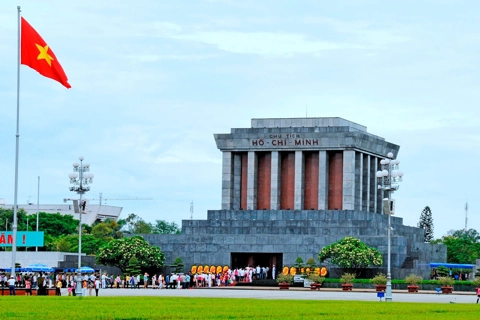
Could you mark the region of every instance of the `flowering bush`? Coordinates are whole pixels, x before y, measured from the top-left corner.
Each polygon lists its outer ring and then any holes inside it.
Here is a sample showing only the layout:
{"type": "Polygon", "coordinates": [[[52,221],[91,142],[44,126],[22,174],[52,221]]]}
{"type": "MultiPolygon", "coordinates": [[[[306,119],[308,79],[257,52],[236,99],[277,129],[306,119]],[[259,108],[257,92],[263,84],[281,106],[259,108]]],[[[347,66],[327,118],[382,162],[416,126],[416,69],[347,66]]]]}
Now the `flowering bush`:
{"type": "Polygon", "coordinates": [[[277,276],[276,281],[278,283],[287,283],[292,284],[293,282],[293,275],[286,275],[282,273],[277,276]]]}
{"type": "Polygon", "coordinates": [[[372,284],[379,285],[386,285],[387,281],[385,274],[381,273],[379,273],[370,280],[372,284]]]}
{"type": "Polygon", "coordinates": [[[160,268],[164,265],[165,259],[164,253],[160,251],[160,248],[150,245],[146,240],[139,236],[135,236],[133,237],[127,237],[119,239],[114,239],[109,242],[98,251],[96,258],[97,263],[106,265],[115,266],[124,272],[125,272],[129,264],[129,260],[133,257],[137,257],[138,263],[142,270],[152,268],[160,268]]]}
{"type": "Polygon", "coordinates": [[[371,265],[380,266],[383,264],[383,259],[381,253],[376,249],[368,246],[360,240],[353,237],[345,237],[337,242],[323,248],[319,254],[319,261],[322,262],[329,259],[331,263],[340,267],[347,271],[355,272],[359,269],[365,268],[371,265]]]}

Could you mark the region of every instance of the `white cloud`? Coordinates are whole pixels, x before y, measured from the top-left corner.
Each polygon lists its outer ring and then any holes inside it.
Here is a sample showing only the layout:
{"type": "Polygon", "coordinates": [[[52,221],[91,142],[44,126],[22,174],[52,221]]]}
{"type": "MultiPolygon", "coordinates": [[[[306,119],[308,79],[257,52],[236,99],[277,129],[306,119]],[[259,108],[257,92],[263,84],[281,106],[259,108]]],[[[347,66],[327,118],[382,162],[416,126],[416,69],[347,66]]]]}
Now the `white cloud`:
{"type": "Polygon", "coordinates": [[[314,53],[327,50],[334,50],[349,47],[349,45],[311,39],[307,36],[302,34],[261,32],[243,32],[220,31],[216,32],[202,32],[172,36],[170,38],[200,42],[213,45],[224,51],[243,54],[254,54],[270,56],[290,56],[294,54],[305,54],[314,53]]]}

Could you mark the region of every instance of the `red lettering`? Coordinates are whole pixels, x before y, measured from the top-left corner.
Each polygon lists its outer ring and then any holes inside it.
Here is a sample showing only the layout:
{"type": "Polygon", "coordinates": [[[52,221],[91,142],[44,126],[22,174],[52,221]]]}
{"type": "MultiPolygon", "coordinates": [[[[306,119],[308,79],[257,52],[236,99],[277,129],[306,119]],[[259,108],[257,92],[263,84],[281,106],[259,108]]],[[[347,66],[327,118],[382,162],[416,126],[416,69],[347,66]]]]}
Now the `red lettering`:
{"type": "Polygon", "coordinates": [[[13,236],[12,235],[8,235],[7,242],[7,244],[13,244],[13,236]]]}
{"type": "Polygon", "coordinates": [[[252,146],[257,146],[258,144],[257,140],[252,140],[252,146]]]}
{"type": "Polygon", "coordinates": [[[277,140],[272,140],[272,146],[276,146],[276,144],[277,140]]]}
{"type": "Polygon", "coordinates": [[[5,238],[5,234],[3,232],[0,236],[0,244],[5,244],[6,242],[5,238]]]}
{"type": "Polygon", "coordinates": [[[284,146],[284,140],[278,140],[278,145],[280,146],[284,146]]]}
{"type": "Polygon", "coordinates": [[[263,140],[259,140],[258,143],[261,147],[262,146],[264,145],[264,141],[263,140]]]}
{"type": "Polygon", "coordinates": [[[305,141],[306,146],[307,145],[311,145],[311,141],[312,140],[308,139],[306,140],[305,141]]]}
{"type": "Polygon", "coordinates": [[[295,140],[295,145],[301,145],[302,143],[301,142],[303,141],[299,140],[295,140]]]}

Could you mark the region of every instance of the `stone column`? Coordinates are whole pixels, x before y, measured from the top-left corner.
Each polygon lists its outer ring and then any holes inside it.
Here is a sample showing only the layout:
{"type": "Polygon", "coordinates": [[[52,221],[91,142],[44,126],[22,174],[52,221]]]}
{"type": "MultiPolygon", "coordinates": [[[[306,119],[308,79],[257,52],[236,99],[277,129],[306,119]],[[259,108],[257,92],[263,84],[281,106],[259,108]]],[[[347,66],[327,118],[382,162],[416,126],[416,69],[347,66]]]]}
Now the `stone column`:
{"type": "MultiPolygon", "coordinates": [[[[384,192],[382,189],[378,189],[379,181],[379,180],[377,177],[375,180],[375,184],[376,188],[375,189],[377,193],[376,204],[376,212],[382,214],[384,213],[383,207],[383,203],[382,201],[384,197],[384,192]]],[[[375,172],[379,170],[381,170],[381,166],[379,163],[381,159],[379,158],[375,158],[376,169],[375,172]]],[[[381,185],[381,181],[380,179],[380,183],[381,185]]]]}
{"type": "Polygon", "coordinates": [[[378,180],[375,175],[378,170],[378,160],[376,157],[372,156],[371,157],[371,164],[373,169],[374,177],[375,177],[373,180],[373,186],[374,186],[372,191],[373,201],[373,210],[372,212],[378,213],[377,208],[378,183],[378,180]]]}
{"type": "Polygon", "coordinates": [[[248,151],[248,160],[247,183],[247,210],[257,210],[257,189],[256,191],[257,183],[257,171],[258,165],[256,152],[252,151],[248,151]]]}
{"type": "Polygon", "coordinates": [[[239,154],[234,154],[233,157],[233,209],[235,210],[239,210],[241,206],[241,198],[240,200],[241,194],[241,155],[239,154]]]}
{"type": "Polygon", "coordinates": [[[232,152],[223,152],[222,165],[222,209],[227,210],[232,209],[233,205],[233,183],[232,152]]]}
{"type": "Polygon", "coordinates": [[[344,150],[343,153],[343,199],[342,206],[343,210],[354,210],[355,183],[355,151],[351,150],[344,150]]]}
{"type": "Polygon", "coordinates": [[[354,209],[357,210],[362,210],[363,194],[363,153],[359,152],[355,152],[355,190],[354,209]]]}
{"type": "Polygon", "coordinates": [[[318,199],[318,210],[327,210],[328,206],[328,180],[327,151],[319,151],[319,179],[318,194],[319,192],[318,199]]]}
{"type": "Polygon", "coordinates": [[[280,159],[278,151],[272,151],[271,154],[271,197],[270,204],[271,202],[270,209],[273,210],[280,210],[280,159]]]}
{"type": "Polygon", "coordinates": [[[303,188],[304,184],[304,159],[302,151],[295,151],[295,173],[294,196],[294,210],[303,210],[304,198],[304,192],[303,188]]]}
{"type": "Polygon", "coordinates": [[[370,171],[370,156],[364,153],[363,158],[363,167],[362,171],[363,179],[363,187],[362,210],[368,212],[370,212],[370,186],[371,182],[370,171]]]}

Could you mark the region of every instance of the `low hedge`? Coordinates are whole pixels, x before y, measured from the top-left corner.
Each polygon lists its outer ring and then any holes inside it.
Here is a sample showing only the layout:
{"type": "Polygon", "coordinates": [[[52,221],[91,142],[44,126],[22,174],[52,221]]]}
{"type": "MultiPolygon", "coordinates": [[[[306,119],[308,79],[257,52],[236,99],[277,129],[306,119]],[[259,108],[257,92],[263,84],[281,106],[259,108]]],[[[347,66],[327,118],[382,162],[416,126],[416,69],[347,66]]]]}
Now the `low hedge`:
{"type": "MultiPolygon", "coordinates": [[[[436,280],[423,280],[418,284],[427,284],[438,285],[440,281],[436,280]]],[[[471,281],[455,281],[455,285],[467,285],[475,286],[475,284],[471,281]]],[[[351,282],[356,283],[366,283],[371,284],[371,279],[355,279],[351,282]]],[[[340,283],[340,279],[338,278],[326,278],[324,282],[327,283],[340,283]]],[[[392,279],[391,282],[393,284],[406,284],[406,281],[403,279],[392,279]]]]}

